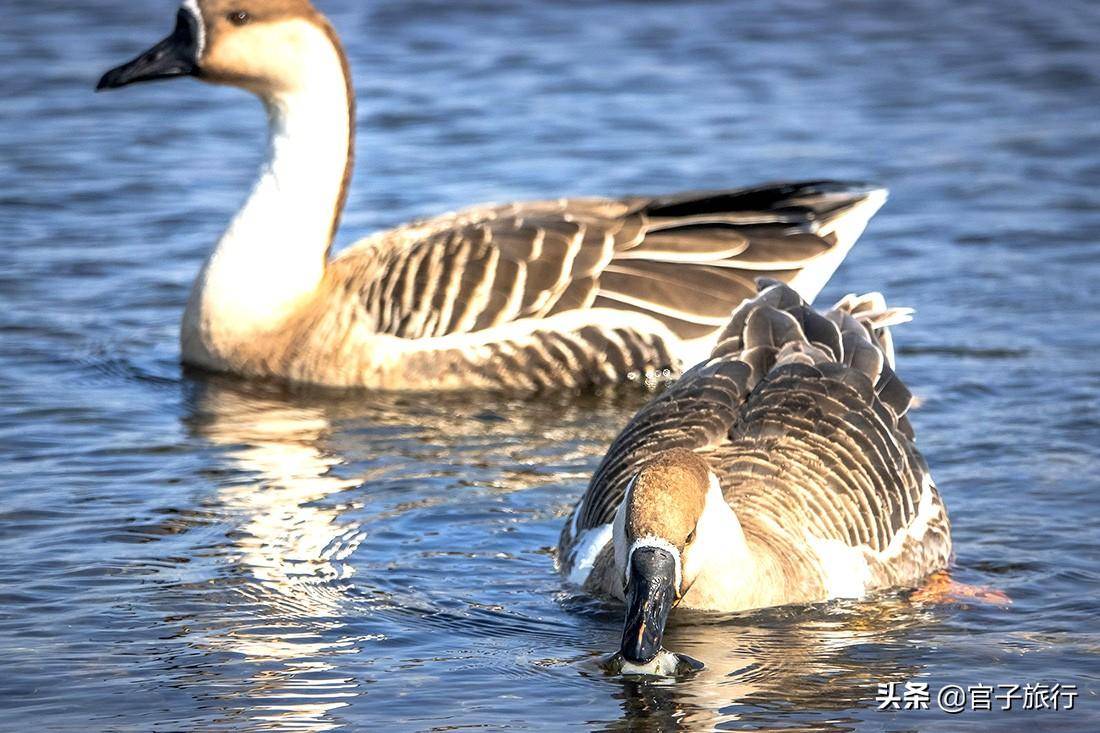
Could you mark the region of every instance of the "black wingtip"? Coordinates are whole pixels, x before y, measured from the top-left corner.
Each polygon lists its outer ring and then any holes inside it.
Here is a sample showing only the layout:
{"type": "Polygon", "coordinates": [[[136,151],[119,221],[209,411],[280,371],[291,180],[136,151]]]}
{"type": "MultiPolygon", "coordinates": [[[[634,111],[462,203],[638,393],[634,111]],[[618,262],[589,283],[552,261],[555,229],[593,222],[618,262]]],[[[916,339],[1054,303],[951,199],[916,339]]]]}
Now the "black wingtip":
{"type": "Polygon", "coordinates": [[[646,214],[656,217],[680,217],[740,211],[767,211],[786,210],[797,211],[806,204],[802,202],[816,196],[843,196],[855,203],[874,194],[888,195],[888,189],[880,185],[868,182],[819,179],[793,182],[774,182],[746,188],[688,192],[655,198],[645,208],[646,214]]]}

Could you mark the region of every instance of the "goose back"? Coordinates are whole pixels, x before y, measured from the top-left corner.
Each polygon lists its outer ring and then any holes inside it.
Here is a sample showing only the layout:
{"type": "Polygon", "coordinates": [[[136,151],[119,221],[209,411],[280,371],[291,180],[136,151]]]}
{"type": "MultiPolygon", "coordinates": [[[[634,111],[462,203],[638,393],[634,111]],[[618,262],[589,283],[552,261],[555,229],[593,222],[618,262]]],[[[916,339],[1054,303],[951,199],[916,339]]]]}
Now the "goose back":
{"type": "Polygon", "coordinates": [[[735,310],[710,358],[687,373],[637,414],[613,443],[563,531],[559,549],[564,569],[577,559],[570,553],[581,534],[609,525],[632,477],[653,457],[670,448],[690,448],[703,456],[719,479],[727,502],[734,507],[749,542],[772,553],[783,570],[793,596],[803,599],[856,594],[823,565],[856,555],[867,561],[865,577],[849,579],[864,589],[908,584],[947,563],[951,550],[949,526],[944,506],[923,458],[917,449],[907,414],[913,396],[894,372],[890,326],[908,320],[908,310],[888,308],[881,294],[846,298],[824,313],[813,311],[792,288],[773,280],[761,280],[761,292],[735,310]]]}

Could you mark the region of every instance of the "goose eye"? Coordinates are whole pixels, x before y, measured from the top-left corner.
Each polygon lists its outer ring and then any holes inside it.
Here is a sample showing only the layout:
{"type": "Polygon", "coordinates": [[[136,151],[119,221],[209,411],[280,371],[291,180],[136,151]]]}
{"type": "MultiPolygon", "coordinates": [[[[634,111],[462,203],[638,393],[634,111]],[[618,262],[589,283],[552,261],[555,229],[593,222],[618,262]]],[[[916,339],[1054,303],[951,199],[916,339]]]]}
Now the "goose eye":
{"type": "Polygon", "coordinates": [[[234,11],[227,14],[227,20],[238,27],[246,24],[251,20],[251,16],[246,11],[234,11]]]}

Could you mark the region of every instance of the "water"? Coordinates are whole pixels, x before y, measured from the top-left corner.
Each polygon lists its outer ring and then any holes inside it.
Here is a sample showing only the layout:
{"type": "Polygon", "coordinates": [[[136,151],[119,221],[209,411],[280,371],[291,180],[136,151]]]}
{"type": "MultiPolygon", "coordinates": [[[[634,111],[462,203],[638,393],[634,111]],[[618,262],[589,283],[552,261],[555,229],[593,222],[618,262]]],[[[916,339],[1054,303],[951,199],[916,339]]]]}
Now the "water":
{"type": "Polygon", "coordinates": [[[341,395],[180,373],[175,332],[191,277],[246,189],[261,155],[262,112],[244,93],[182,81],[96,96],[90,91],[99,73],[159,38],[172,24],[171,0],[87,3],[0,1],[3,116],[0,120],[0,471],[0,729],[66,731],[563,729],[1100,730],[1100,551],[1100,319],[1097,315],[1100,160],[1100,11],[1093,2],[822,1],[745,3],[324,1],[346,40],[359,94],[360,155],[341,243],[414,216],[490,199],[686,189],[825,175],[889,184],[894,195],[822,298],[878,287],[919,316],[898,332],[900,370],[924,402],[914,421],[953,518],[960,580],[1005,591],[1014,605],[916,605],[901,599],[686,620],[670,632],[669,645],[708,663],[691,681],[646,685],[603,676],[597,662],[617,645],[615,611],[567,594],[555,574],[551,552],[562,520],[612,436],[646,396],[631,392],[581,399],[341,395]],[[1076,683],[1075,711],[1003,713],[876,712],[876,683],[911,680],[942,684],[1076,683]]]}

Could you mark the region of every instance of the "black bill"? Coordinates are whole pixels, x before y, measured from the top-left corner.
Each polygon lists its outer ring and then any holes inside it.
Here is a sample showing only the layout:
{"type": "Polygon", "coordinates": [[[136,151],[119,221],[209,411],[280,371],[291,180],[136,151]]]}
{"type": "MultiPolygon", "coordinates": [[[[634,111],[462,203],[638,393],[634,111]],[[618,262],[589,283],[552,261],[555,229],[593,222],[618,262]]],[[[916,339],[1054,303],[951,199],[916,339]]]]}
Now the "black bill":
{"type": "Polygon", "coordinates": [[[676,596],[676,560],[669,551],[654,547],[639,547],[633,551],[628,572],[627,597],[627,611],[620,651],[624,659],[634,664],[646,664],[653,660],[662,649],[662,641],[665,625],[676,596]]]}
{"type": "Polygon", "coordinates": [[[179,76],[192,75],[197,72],[196,57],[198,53],[199,22],[192,13],[182,9],[177,12],[176,26],[173,33],[136,58],[109,71],[101,77],[96,87],[97,91],[116,88],[135,83],[179,76]]]}

